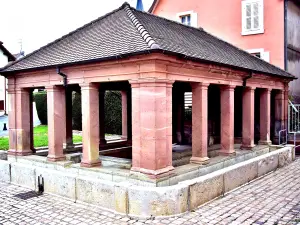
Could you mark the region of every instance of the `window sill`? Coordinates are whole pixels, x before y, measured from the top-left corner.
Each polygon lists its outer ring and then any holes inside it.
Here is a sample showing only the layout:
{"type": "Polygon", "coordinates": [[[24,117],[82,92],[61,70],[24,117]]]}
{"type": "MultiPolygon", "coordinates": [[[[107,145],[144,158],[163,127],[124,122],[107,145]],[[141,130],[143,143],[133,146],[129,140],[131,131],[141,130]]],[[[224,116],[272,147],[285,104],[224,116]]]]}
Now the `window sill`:
{"type": "Polygon", "coordinates": [[[241,35],[245,36],[248,35],[263,34],[264,33],[264,29],[259,29],[261,30],[249,31],[242,31],[241,35]]]}

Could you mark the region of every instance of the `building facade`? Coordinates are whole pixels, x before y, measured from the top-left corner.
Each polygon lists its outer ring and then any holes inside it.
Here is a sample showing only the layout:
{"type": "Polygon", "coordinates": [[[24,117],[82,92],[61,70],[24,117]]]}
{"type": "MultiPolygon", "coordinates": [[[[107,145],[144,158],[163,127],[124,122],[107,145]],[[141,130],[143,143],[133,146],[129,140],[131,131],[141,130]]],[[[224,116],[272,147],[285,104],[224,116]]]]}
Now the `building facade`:
{"type": "MultiPolygon", "coordinates": [[[[3,76],[1,76],[0,79],[0,111],[4,112],[6,115],[7,107],[7,79],[3,76]]],[[[3,42],[0,41],[0,68],[1,68],[7,65],[10,61],[14,61],[15,59],[15,57],[4,47],[3,42]]]]}
{"type": "MultiPolygon", "coordinates": [[[[300,5],[297,1],[289,0],[233,0],[227,1],[217,0],[213,1],[207,0],[188,0],[184,1],[176,0],[155,0],[149,11],[156,15],[164,17],[195,27],[200,27],[222,39],[252,54],[285,70],[299,78],[300,76],[300,5]]],[[[290,94],[294,102],[300,103],[300,79],[293,81],[290,85],[290,94]]]]}

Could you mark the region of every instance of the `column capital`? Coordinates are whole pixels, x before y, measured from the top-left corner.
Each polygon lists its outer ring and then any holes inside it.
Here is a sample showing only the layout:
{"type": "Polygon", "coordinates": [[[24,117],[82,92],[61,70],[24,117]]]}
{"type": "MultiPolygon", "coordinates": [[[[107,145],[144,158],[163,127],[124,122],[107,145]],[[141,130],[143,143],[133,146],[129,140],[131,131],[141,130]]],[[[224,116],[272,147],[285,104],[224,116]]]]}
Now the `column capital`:
{"type": "MultiPolygon", "coordinates": [[[[29,93],[30,89],[24,88],[14,88],[16,89],[12,90],[12,92],[19,93],[29,93]]],[[[10,90],[7,91],[10,92],[10,90]]]]}
{"type": "Polygon", "coordinates": [[[149,79],[146,78],[144,79],[129,80],[129,82],[134,89],[134,87],[147,86],[149,87],[154,86],[163,86],[172,87],[173,83],[175,82],[174,80],[162,79],[149,79]]]}
{"type": "Polygon", "coordinates": [[[83,89],[87,89],[85,90],[89,89],[97,89],[98,90],[100,86],[100,84],[98,83],[80,83],[79,85],[83,91],[83,89]]]}
{"type": "Polygon", "coordinates": [[[237,85],[228,84],[230,85],[221,85],[220,88],[222,90],[227,90],[234,91],[234,90],[236,86],[237,85]]]}
{"type": "Polygon", "coordinates": [[[16,92],[17,91],[13,88],[8,88],[7,90],[8,94],[15,94],[16,92]]]}
{"type": "Polygon", "coordinates": [[[247,86],[243,88],[253,91],[257,90],[256,89],[256,87],[251,86],[247,86]]]}
{"type": "Polygon", "coordinates": [[[270,93],[272,93],[270,92],[274,89],[270,88],[262,88],[262,90],[267,92],[270,93]]]}
{"type": "Polygon", "coordinates": [[[203,89],[207,89],[210,84],[211,83],[201,82],[192,82],[191,85],[192,89],[196,88],[200,87],[199,88],[203,89]]]}
{"type": "Polygon", "coordinates": [[[60,91],[65,88],[63,86],[51,85],[47,85],[49,86],[45,86],[45,88],[47,92],[52,91],[60,91]]]}

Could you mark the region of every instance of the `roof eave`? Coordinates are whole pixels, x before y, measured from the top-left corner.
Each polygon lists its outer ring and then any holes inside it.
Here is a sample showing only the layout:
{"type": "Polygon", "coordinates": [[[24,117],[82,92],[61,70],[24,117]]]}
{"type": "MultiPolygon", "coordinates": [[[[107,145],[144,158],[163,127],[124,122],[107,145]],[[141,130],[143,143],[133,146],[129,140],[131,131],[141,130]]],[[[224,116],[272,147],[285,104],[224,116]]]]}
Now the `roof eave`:
{"type": "Polygon", "coordinates": [[[8,58],[8,61],[14,61],[17,59],[12,55],[14,54],[10,53],[2,44],[3,44],[1,41],[0,46],[0,48],[3,52],[8,58]]]}
{"type": "Polygon", "coordinates": [[[263,74],[269,76],[274,76],[282,79],[295,80],[299,78],[295,77],[296,76],[291,77],[282,75],[268,73],[260,71],[253,70],[239,67],[220,63],[196,58],[194,57],[187,56],[183,54],[161,49],[150,49],[148,50],[147,50],[120,55],[103,58],[97,59],[88,60],[77,62],[53,65],[49,66],[32,68],[20,70],[10,71],[1,71],[1,68],[0,70],[0,74],[6,77],[8,77],[17,73],[24,72],[29,72],[39,70],[43,70],[55,68],[60,67],[65,67],[75,65],[80,65],[98,62],[102,62],[106,61],[122,59],[132,56],[155,53],[161,53],[166,55],[179,57],[179,58],[192,61],[204,63],[209,63],[209,64],[213,63],[217,65],[228,67],[230,67],[241,71],[258,73],[263,74]]]}

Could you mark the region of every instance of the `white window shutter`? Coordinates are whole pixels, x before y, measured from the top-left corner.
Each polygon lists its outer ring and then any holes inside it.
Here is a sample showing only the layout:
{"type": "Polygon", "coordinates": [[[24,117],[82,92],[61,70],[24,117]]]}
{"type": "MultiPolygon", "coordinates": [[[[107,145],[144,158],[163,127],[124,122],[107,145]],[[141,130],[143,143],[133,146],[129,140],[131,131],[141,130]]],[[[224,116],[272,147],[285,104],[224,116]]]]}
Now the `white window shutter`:
{"type": "Polygon", "coordinates": [[[260,25],[259,29],[262,30],[264,29],[264,1],[262,0],[260,1],[259,2],[259,25],[260,25]]]}
{"type": "Polygon", "coordinates": [[[191,26],[196,27],[198,27],[198,18],[197,13],[193,12],[192,14],[191,12],[191,26]]]}
{"type": "Polygon", "coordinates": [[[246,2],[244,1],[242,1],[242,10],[241,8],[242,14],[242,33],[246,32],[247,31],[246,26],[246,2]]]}
{"type": "Polygon", "coordinates": [[[261,52],[261,59],[262,59],[267,62],[270,62],[270,52],[261,52]]]}

